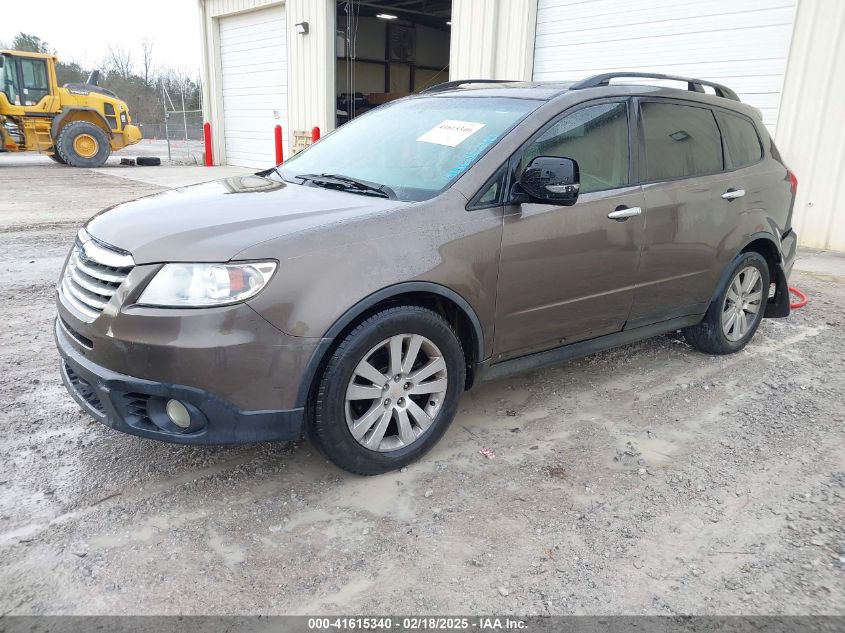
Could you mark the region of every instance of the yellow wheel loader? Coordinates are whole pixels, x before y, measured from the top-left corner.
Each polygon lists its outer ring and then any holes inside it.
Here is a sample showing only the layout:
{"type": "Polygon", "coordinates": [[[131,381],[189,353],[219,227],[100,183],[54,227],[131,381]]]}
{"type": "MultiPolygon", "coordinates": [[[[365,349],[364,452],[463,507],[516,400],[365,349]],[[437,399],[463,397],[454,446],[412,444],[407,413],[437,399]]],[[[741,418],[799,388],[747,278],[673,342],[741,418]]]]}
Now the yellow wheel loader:
{"type": "Polygon", "coordinates": [[[93,71],[86,84],[67,84],[61,88],[57,85],[55,67],[57,57],[53,55],[15,51],[0,51],[0,151],[42,151],[57,162],[76,167],[97,167],[102,165],[111,153],[141,140],[141,133],[138,127],[132,124],[126,103],[111,92],[97,85],[98,71],[93,71]]]}

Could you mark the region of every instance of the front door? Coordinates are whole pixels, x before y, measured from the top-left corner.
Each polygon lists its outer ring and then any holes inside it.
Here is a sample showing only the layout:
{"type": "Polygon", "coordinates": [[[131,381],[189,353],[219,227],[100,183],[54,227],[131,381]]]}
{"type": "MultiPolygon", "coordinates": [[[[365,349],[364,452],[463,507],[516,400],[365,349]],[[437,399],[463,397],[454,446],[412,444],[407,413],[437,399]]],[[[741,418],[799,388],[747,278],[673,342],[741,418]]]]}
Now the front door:
{"type": "Polygon", "coordinates": [[[590,102],[566,112],[539,132],[513,161],[513,183],[533,158],[540,155],[572,158],[580,164],[581,196],[573,207],[530,203],[506,206],[501,254],[494,350],[494,360],[501,360],[621,330],[631,307],[644,217],[639,213],[645,204],[640,187],[630,185],[628,103],[624,101],[590,102]],[[626,209],[627,217],[616,219],[607,216],[626,209]]]}

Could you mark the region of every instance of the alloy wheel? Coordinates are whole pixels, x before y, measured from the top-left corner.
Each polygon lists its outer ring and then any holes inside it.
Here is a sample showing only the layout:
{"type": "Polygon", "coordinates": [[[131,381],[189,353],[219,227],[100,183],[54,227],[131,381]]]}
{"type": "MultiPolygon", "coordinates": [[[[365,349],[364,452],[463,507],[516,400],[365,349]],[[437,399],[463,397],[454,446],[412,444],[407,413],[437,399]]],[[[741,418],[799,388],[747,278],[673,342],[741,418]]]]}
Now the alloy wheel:
{"type": "Polygon", "coordinates": [[[729,341],[735,342],[743,338],[753,325],[759,313],[763,299],[763,281],[760,272],[754,266],[749,266],[738,271],[731,281],[726,294],[723,306],[721,319],[722,329],[725,336],[729,341]]]}
{"type": "Polygon", "coordinates": [[[348,384],[345,397],[345,413],[347,425],[354,439],[368,450],[388,452],[412,445],[428,430],[444,401],[447,391],[447,367],[441,351],[430,339],[417,334],[398,334],[382,341],[367,352],[355,368],[348,384]]]}

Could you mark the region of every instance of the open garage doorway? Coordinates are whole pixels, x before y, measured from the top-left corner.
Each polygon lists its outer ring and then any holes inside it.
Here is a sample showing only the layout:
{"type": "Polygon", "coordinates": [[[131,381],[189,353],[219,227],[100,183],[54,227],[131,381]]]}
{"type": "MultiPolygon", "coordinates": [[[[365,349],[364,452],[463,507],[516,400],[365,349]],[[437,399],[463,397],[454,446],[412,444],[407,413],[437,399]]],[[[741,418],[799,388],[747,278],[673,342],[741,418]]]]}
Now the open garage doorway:
{"type": "Polygon", "coordinates": [[[336,122],[338,126],[384,103],[414,93],[449,79],[449,52],[450,48],[452,0],[337,0],[336,65],[336,122]]]}

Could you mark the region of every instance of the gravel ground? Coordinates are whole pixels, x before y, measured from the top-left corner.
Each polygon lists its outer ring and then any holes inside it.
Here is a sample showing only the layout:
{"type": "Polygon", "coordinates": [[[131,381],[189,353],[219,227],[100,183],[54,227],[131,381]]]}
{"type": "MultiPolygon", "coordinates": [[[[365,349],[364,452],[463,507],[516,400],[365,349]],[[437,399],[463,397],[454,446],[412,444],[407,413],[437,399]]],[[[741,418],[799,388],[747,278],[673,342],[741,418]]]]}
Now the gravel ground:
{"type": "Polygon", "coordinates": [[[791,281],[809,294],[812,303],[786,320],[767,320],[747,350],[725,358],[695,353],[678,335],[659,337],[556,368],[483,385],[465,396],[457,419],[436,449],[421,462],[399,472],[371,479],[347,475],[326,462],[307,444],[264,444],[224,448],[179,447],[126,436],[94,423],[74,404],[61,385],[51,333],[55,281],[78,224],[102,207],[158,190],[152,185],[85,170],[0,161],[4,198],[0,227],[0,318],[0,614],[496,613],[505,614],[845,614],[845,407],[845,276],[797,271],[791,281]],[[493,460],[479,454],[482,447],[495,452],[493,460]]]}

